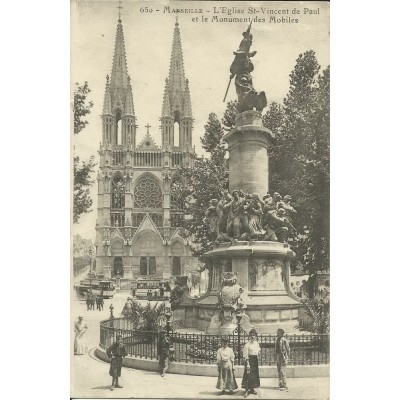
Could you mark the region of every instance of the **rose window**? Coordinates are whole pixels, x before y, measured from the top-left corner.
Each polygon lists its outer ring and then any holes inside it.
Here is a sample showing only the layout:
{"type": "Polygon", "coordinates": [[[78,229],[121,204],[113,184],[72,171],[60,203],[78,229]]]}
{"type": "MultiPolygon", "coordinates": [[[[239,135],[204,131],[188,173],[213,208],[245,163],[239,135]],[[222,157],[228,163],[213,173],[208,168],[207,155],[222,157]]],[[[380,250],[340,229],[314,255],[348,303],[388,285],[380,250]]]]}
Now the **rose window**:
{"type": "Polygon", "coordinates": [[[142,178],[136,186],[134,192],[134,208],[162,208],[162,195],[160,187],[157,181],[151,177],[147,176],[142,178]]]}

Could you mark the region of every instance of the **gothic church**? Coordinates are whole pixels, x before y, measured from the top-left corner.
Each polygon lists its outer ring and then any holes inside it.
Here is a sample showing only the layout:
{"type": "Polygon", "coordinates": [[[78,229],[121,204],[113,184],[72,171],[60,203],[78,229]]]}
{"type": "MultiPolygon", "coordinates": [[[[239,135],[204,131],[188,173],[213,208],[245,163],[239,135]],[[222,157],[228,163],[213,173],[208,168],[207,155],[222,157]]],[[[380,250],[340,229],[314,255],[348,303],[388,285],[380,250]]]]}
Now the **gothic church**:
{"type": "Polygon", "coordinates": [[[180,179],[177,171],[180,166],[193,167],[194,159],[194,149],[192,145],[192,128],[193,120],[188,82],[185,78],[179,24],[175,22],[169,75],[166,81],[162,107],[161,122],[162,146],[158,147],[150,134],[148,123],[146,136],[138,145],[136,141],[136,119],[133,101],[131,80],[128,74],[122,22],[119,17],[118,21],[111,76],[107,74],[102,119],[102,140],[99,151],[100,161],[98,176],[98,215],[96,223],[96,270],[108,277],[118,277],[132,279],[142,276],[157,276],[166,278],[185,274],[196,267],[198,261],[191,256],[189,242],[178,234],[183,216],[183,207],[181,199],[174,199],[171,195],[171,187],[175,181],[180,179]],[[179,139],[178,143],[174,143],[174,132],[179,139]]]}

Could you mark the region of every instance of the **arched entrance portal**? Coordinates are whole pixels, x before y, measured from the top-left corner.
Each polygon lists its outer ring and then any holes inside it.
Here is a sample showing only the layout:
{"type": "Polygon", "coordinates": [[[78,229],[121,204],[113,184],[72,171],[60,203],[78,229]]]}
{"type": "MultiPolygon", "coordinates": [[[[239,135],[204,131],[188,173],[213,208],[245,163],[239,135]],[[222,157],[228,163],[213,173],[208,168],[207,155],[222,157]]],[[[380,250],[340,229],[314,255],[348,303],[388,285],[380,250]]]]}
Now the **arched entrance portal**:
{"type": "Polygon", "coordinates": [[[123,277],[123,261],[122,257],[114,257],[114,276],[118,276],[123,277]]]}

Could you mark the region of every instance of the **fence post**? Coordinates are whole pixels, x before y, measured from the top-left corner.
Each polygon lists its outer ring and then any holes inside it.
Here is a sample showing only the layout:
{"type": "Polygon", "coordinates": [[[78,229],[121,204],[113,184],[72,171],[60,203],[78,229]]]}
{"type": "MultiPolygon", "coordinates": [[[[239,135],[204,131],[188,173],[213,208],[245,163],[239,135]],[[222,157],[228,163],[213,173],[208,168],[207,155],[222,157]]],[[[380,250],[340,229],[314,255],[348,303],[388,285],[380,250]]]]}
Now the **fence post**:
{"type": "Polygon", "coordinates": [[[238,338],[238,365],[242,364],[241,363],[241,340],[240,342],[241,336],[241,323],[242,315],[239,311],[236,315],[237,322],[238,338]]]}
{"type": "Polygon", "coordinates": [[[114,318],[115,320],[113,313],[113,307],[112,303],[109,308],[110,310],[110,318],[109,316],[110,325],[109,325],[111,329],[110,336],[114,338],[114,318]]]}

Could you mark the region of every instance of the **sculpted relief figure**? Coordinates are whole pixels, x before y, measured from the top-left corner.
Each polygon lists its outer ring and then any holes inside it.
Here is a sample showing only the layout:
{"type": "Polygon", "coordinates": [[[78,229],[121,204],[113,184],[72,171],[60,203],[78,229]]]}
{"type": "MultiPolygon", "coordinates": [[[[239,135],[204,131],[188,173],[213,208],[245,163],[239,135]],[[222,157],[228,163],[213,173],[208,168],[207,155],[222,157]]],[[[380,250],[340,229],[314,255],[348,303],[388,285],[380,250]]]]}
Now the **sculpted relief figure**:
{"type": "Polygon", "coordinates": [[[263,216],[262,204],[257,194],[254,194],[250,203],[248,207],[248,213],[249,217],[248,221],[249,231],[250,237],[257,239],[266,233],[262,228],[261,222],[262,214],[263,216]]]}
{"type": "Polygon", "coordinates": [[[217,199],[213,199],[211,200],[210,201],[210,205],[206,212],[206,217],[208,221],[209,227],[213,240],[214,240],[218,237],[219,233],[219,216],[217,211],[218,201],[217,199]]]}
{"type": "Polygon", "coordinates": [[[229,313],[236,312],[237,309],[243,307],[243,302],[240,296],[243,292],[243,288],[237,283],[237,274],[230,272],[223,272],[223,279],[221,284],[221,288],[220,292],[218,296],[218,306],[224,314],[227,312],[229,313]]]}

